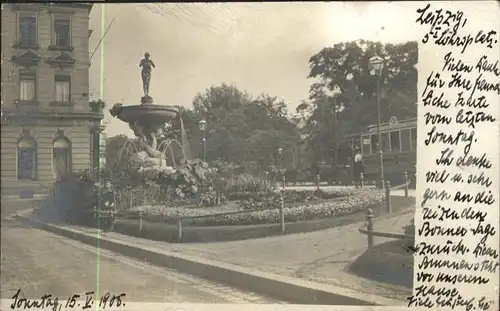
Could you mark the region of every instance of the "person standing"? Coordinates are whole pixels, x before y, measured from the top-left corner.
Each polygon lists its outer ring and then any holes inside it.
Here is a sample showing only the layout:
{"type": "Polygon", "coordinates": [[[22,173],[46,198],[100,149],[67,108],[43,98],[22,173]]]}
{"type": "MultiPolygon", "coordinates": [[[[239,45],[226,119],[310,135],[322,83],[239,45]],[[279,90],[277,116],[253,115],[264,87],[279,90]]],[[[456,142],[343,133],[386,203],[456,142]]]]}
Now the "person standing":
{"type": "Polygon", "coordinates": [[[356,187],[358,187],[360,185],[361,181],[361,173],[364,173],[363,162],[361,151],[358,149],[355,150],[354,163],[354,178],[356,183],[356,187]]]}

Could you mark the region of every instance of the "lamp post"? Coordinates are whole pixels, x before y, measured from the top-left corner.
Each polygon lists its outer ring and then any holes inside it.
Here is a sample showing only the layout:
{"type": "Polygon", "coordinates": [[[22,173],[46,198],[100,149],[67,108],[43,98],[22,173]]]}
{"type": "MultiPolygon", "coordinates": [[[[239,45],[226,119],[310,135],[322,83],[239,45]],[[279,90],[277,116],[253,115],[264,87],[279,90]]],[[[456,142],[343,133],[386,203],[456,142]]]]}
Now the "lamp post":
{"type": "Polygon", "coordinates": [[[333,102],[333,113],[334,115],[333,120],[334,142],[335,143],[334,150],[334,164],[338,166],[338,148],[337,117],[337,97],[341,94],[341,90],[339,86],[335,85],[332,91],[327,88],[325,94],[330,98],[332,98],[333,102]]]}
{"type": "Polygon", "coordinates": [[[199,124],[199,128],[203,133],[202,141],[203,143],[203,161],[206,162],[206,140],[207,142],[206,135],[206,129],[207,131],[206,121],[202,119],[202,120],[199,121],[198,126],[199,124]]]}
{"type": "Polygon", "coordinates": [[[369,59],[369,65],[372,76],[373,74],[376,78],[377,96],[377,128],[378,144],[378,148],[380,160],[379,172],[380,176],[380,188],[384,188],[385,183],[384,182],[384,169],[383,160],[382,137],[380,127],[381,120],[380,105],[380,81],[384,64],[384,60],[377,55],[376,55],[369,59]]]}
{"type": "Polygon", "coordinates": [[[278,151],[278,160],[277,158],[278,164],[278,168],[281,175],[282,181],[282,187],[285,188],[285,179],[284,170],[282,168],[281,161],[282,163],[281,159],[283,151],[283,148],[279,147],[277,151],[278,151]]]}
{"type": "MultiPolygon", "coordinates": [[[[338,173],[337,172],[338,164],[338,148],[337,113],[337,96],[341,94],[341,90],[338,85],[334,85],[333,89],[331,89],[327,86],[332,85],[331,79],[327,79],[322,91],[327,98],[328,103],[331,99],[333,103],[333,135],[334,141],[333,156],[334,174],[338,173]]],[[[317,180],[318,190],[319,188],[319,183],[320,177],[318,173],[317,180]]]]}

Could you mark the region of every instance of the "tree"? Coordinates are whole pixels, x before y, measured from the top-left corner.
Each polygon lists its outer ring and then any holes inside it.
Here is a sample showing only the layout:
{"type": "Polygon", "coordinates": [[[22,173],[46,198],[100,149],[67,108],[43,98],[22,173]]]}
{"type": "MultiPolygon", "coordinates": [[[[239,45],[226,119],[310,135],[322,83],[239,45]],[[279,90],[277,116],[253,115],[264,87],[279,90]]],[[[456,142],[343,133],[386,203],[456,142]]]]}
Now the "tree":
{"type": "Polygon", "coordinates": [[[306,122],[306,126],[309,137],[308,144],[315,152],[319,158],[332,160],[332,150],[338,150],[338,138],[350,132],[356,132],[364,130],[366,126],[377,123],[376,86],[376,77],[371,74],[368,62],[372,56],[377,55],[385,59],[385,65],[380,78],[380,94],[381,122],[387,122],[392,115],[399,119],[403,119],[416,116],[417,86],[417,71],[415,67],[418,57],[417,42],[409,42],[401,44],[384,44],[377,42],[360,40],[352,42],[338,43],[331,47],[327,47],[311,57],[309,62],[310,68],[309,78],[315,80],[310,89],[310,102],[301,104],[298,108],[301,113],[308,111],[310,115],[306,122]],[[327,93],[331,92],[337,86],[341,92],[336,99],[336,106],[332,102],[332,98],[327,93]],[[338,112],[336,120],[334,111],[338,112]],[[335,129],[331,128],[335,123],[335,129]]]}
{"type": "Polygon", "coordinates": [[[217,87],[212,86],[203,93],[199,93],[193,101],[194,113],[198,120],[205,119],[208,127],[207,134],[207,158],[211,160],[218,160],[237,163],[241,166],[250,167],[266,167],[274,162],[275,152],[279,146],[291,150],[290,146],[299,139],[299,134],[295,125],[288,115],[285,102],[275,97],[264,94],[254,97],[247,93],[239,90],[233,85],[223,84],[217,87]]]}
{"type": "Polygon", "coordinates": [[[194,114],[200,118],[205,119],[210,124],[218,124],[224,121],[231,112],[240,108],[251,101],[250,95],[237,89],[236,86],[223,83],[221,86],[212,86],[208,88],[202,93],[198,93],[195,97],[193,101],[194,114]]]}

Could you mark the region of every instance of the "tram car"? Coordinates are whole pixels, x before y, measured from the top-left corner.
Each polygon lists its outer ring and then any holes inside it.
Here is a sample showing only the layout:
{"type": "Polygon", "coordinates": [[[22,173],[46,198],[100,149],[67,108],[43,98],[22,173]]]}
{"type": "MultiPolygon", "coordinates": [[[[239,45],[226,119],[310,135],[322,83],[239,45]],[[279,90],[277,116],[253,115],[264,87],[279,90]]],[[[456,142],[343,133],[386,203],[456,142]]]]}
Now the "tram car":
{"type": "MultiPolygon", "coordinates": [[[[411,182],[410,186],[415,187],[417,136],[417,119],[415,118],[398,121],[395,117],[392,117],[389,122],[380,124],[383,156],[384,179],[390,181],[392,185],[398,185],[404,183],[404,173],[406,172],[411,182]]],[[[364,180],[371,182],[377,182],[379,179],[379,174],[380,160],[377,125],[370,125],[362,133],[352,133],[345,136],[343,145],[348,146],[352,153],[352,159],[355,154],[360,152],[362,155],[362,161],[364,168],[364,180]]]]}

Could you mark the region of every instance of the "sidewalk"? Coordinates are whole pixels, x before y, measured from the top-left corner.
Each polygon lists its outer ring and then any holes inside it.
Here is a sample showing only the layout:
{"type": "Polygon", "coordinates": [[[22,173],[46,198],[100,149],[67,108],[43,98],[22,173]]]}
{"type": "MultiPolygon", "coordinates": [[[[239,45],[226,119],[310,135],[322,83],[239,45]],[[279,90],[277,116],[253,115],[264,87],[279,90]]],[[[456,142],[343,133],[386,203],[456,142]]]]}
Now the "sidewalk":
{"type": "MultiPolygon", "coordinates": [[[[349,264],[367,249],[367,237],[359,233],[358,229],[364,225],[362,221],[354,224],[313,232],[241,241],[197,244],[173,244],[143,239],[110,232],[101,233],[101,238],[113,240],[124,243],[131,243],[151,250],[166,251],[182,255],[234,265],[258,271],[302,279],[339,287],[347,289],[351,291],[403,301],[412,293],[406,288],[382,283],[361,278],[349,273],[347,269],[349,264]]],[[[406,213],[382,217],[374,220],[374,230],[395,233],[402,233],[402,227],[408,224],[413,216],[413,210],[407,210],[406,213]]],[[[63,226],[89,234],[96,234],[95,229],[75,226],[63,226]]],[[[375,238],[375,245],[390,240],[375,238]]]]}
{"type": "MultiPolygon", "coordinates": [[[[406,288],[363,279],[351,274],[346,271],[350,263],[367,249],[367,237],[359,233],[359,229],[364,223],[356,223],[350,225],[314,232],[243,241],[221,243],[180,245],[171,245],[170,250],[208,259],[220,261],[273,273],[344,287],[362,292],[399,300],[404,300],[412,293],[406,288]]],[[[413,216],[413,211],[399,216],[375,220],[374,230],[395,233],[402,233],[402,227],[408,224],[413,216]]],[[[375,245],[391,239],[375,238],[375,245]]]]}

